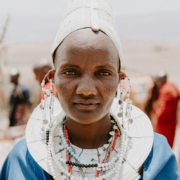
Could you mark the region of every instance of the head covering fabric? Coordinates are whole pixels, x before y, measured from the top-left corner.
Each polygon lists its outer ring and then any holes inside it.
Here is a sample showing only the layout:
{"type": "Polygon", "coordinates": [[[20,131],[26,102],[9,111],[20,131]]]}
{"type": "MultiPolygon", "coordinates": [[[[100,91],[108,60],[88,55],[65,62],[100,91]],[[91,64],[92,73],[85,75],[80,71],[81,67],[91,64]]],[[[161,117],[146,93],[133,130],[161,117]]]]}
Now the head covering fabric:
{"type": "Polygon", "coordinates": [[[54,57],[54,54],[57,48],[69,34],[80,29],[89,28],[90,28],[95,32],[101,31],[105,33],[114,43],[117,48],[119,55],[121,61],[122,59],[122,51],[121,44],[116,27],[115,22],[113,17],[112,8],[109,2],[109,0],[68,0],[68,7],[65,14],[54,42],[52,49],[52,57],[54,57]]]}
{"type": "Polygon", "coordinates": [[[19,73],[18,69],[14,68],[12,70],[11,68],[10,74],[11,76],[15,76],[19,75],[19,73]]]}

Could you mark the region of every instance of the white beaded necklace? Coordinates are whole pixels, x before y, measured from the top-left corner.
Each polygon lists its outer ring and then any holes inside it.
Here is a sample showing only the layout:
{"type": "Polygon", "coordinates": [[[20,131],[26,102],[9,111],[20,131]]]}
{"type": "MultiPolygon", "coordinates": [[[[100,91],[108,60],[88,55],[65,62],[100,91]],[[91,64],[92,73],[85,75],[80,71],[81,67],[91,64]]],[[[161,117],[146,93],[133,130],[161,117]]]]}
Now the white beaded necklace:
{"type": "MultiPolygon", "coordinates": [[[[82,180],[82,177],[76,177],[72,175],[65,169],[64,170],[63,164],[65,164],[67,160],[62,158],[60,153],[57,155],[59,155],[58,159],[55,155],[54,146],[53,147],[54,141],[53,142],[54,134],[54,133],[59,126],[63,121],[62,119],[61,121],[57,121],[51,129],[50,131],[48,147],[47,151],[48,165],[50,171],[53,178],[53,179],[58,180],[57,175],[58,173],[62,173],[61,179],[63,180],[67,178],[69,178],[72,180],[82,180]],[[53,165],[53,161],[54,161],[59,171],[55,170],[54,171],[53,165]]],[[[114,180],[118,180],[121,176],[121,168],[123,160],[124,155],[126,151],[127,145],[127,133],[122,127],[119,122],[116,122],[121,132],[121,140],[119,156],[119,162],[117,163],[110,162],[102,164],[103,163],[99,163],[98,166],[98,168],[104,168],[109,166],[111,170],[107,173],[104,175],[97,177],[93,178],[89,178],[85,177],[84,179],[93,180],[100,180],[105,179],[109,177],[113,174],[115,174],[115,176],[111,179],[114,180]]]]}

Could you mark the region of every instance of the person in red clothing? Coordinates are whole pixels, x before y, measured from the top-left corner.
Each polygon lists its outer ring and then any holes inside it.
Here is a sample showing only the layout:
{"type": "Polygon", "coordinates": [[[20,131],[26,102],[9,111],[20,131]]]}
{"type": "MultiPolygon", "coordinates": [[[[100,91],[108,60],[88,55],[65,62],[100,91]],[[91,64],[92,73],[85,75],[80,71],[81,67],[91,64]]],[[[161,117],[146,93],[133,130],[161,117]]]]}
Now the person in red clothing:
{"type": "MultiPolygon", "coordinates": [[[[35,77],[39,84],[41,85],[42,81],[44,77],[47,73],[48,71],[52,69],[52,66],[50,62],[46,59],[41,59],[38,63],[34,65],[33,70],[33,71],[35,75],[35,77]]],[[[38,105],[41,101],[41,99],[44,99],[44,94],[42,90],[41,89],[40,94],[38,101],[38,105]]],[[[50,83],[51,82],[47,81],[46,80],[44,88],[47,89],[51,88],[50,87],[50,83]]],[[[53,84],[53,93],[56,97],[56,88],[53,84]]]]}
{"type": "Polygon", "coordinates": [[[177,115],[179,96],[179,92],[176,86],[173,84],[167,81],[167,75],[164,71],[160,71],[155,78],[154,82],[154,86],[152,91],[152,95],[146,107],[146,111],[152,121],[152,124],[155,132],[159,133],[163,135],[167,138],[169,144],[172,148],[173,145],[175,133],[177,121],[177,115]]]}

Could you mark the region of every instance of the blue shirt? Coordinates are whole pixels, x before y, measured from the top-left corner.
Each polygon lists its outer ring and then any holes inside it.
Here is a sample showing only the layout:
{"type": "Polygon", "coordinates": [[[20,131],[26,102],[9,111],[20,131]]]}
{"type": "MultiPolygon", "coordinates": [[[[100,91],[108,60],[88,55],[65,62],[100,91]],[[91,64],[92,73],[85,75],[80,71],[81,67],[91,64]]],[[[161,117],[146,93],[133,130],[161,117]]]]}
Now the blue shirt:
{"type": "MultiPolygon", "coordinates": [[[[144,163],[143,169],[143,173],[140,179],[141,180],[180,180],[177,164],[174,154],[173,154],[171,149],[167,142],[167,140],[161,135],[155,133],[154,136],[154,141],[152,149],[150,153],[144,163]]],[[[52,177],[40,167],[32,157],[29,152],[27,148],[26,141],[24,140],[20,140],[22,141],[18,142],[9,154],[6,159],[2,168],[0,176],[0,180],[52,180],[52,177]]]]}

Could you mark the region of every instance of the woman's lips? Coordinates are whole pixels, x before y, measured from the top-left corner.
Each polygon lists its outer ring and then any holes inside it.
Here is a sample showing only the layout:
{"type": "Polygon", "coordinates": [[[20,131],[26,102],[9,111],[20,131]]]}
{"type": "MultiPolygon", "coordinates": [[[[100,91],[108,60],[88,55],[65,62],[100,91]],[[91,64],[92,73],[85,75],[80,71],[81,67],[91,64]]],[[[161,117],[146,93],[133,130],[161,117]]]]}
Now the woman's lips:
{"type": "Polygon", "coordinates": [[[97,107],[99,104],[99,102],[95,100],[76,100],[78,101],[74,102],[74,104],[78,109],[85,110],[94,110],[96,107],[97,109],[97,107]]]}
{"type": "Polygon", "coordinates": [[[99,105],[97,104],[87,104],[75,103],[75,105],[78,109],[85,110],[93,110],[99,105]]]}

